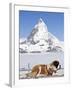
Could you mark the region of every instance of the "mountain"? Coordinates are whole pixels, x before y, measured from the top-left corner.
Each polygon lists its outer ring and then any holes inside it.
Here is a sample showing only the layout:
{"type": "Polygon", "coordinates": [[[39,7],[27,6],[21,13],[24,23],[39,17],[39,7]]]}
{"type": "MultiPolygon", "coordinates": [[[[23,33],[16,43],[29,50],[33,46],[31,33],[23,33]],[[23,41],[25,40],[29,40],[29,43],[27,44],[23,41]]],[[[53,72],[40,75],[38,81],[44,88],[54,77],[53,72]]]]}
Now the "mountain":
{"type": "Polygon", "coordinates": [[[63,44],[60,42],[62,41],[60,41],[52,34],[48,31],[48,27],[47,26],[41,18],[40,18],[37,23],[34,27],[32,31],[28,37],[27,38],[27,39],[22,38],[24,39],[20,39],[20,52],[22,53],[33,52],[31,53],[39,52],[43,52],[58,51],[63,51],[63,44]]]}
{"type": "Polygon", "coordinates": [[[37,24],[36,24],[28,38],[28,41],[32,42],[33,44],[33,42],[36,43],[37,43],[41,40],[48,40],[48,29],[46,25],[41,18],[40,18],[37,24]]]}

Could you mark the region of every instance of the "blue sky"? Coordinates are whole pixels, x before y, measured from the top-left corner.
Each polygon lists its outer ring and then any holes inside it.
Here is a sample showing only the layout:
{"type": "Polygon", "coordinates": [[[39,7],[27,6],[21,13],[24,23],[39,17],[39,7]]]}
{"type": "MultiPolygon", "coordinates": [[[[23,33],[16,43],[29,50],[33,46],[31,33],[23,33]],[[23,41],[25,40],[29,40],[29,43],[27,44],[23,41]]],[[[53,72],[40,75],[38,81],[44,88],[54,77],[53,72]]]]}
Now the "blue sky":
{"type": "Polygon", "coordinates": [[[25,38],[29,35],[33,28],[40,18],[42,18],[46,25],[47,25],[48,29],[49,33],[50,32],[58,38],[59,40],[64,41],[64,13],[59,12],[61,13],[57,12],[47,12],[33,11],[28,11],[20,10],[19,13],[19,32],[20,38],[25,38]]]}

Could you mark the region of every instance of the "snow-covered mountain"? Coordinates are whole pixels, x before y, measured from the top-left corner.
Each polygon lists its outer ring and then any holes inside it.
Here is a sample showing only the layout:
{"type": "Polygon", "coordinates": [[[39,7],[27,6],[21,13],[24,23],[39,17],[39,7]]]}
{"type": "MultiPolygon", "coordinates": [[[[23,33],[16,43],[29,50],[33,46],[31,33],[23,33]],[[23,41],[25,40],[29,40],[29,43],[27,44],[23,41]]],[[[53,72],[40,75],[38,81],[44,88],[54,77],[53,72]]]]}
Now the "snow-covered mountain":
{"type": "Polygon", "coordinates": [[[40,18],[37,24],[36,24],[28,38],[28,41],[32,42],[33,44],[33,42],[36,43],[37,43],[42,40],[48,40],[48,29],[46,25],[41,18],[40,18]]]}
{"type": "Polygon", "coordinates": [[[42,19],[40,18],[36,25],[34,27],[32,31],[29,36],[25,39],[23,38],[24,39],[20,39],[20,51],[21,53],[34,52],[43,52],[58,51],[63,51],[63,44],[60,42],[62,41],[60,41],[53,35],[48,31],[48,28],[42,19]]]}

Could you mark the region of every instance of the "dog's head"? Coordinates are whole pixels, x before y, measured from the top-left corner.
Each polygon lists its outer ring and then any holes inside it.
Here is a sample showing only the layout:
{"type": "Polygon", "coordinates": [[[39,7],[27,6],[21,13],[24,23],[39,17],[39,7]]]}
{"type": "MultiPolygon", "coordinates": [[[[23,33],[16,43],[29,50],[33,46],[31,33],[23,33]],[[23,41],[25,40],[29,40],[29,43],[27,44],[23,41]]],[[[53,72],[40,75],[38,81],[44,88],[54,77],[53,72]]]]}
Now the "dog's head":
{"type": "Polygon", "coordinates": [[[56,60],[52,62],[52,66],[53,64],[56,68],[60,68],[60,64],[59,61],[56,60]]]}
{"type": "Polygon", "coordinates": [[[48,69],[48,73],[51,75],[54,73],[56,73],[59,67],[59,61],[55,60],[50,64],[48,65],[50,65],[48,69]]]}

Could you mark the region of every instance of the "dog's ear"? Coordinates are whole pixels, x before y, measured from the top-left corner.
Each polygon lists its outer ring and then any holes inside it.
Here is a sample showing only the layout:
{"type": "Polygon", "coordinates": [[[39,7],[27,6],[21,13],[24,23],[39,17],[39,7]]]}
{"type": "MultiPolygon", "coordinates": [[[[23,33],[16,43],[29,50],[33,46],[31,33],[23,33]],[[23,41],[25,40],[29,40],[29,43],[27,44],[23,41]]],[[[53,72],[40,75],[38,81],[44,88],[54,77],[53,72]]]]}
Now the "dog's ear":
{"type": "Polygon", "coordinates": [[[57,68],[59,64],[59,61],[56,60],[51,63],[57,68]]]}

